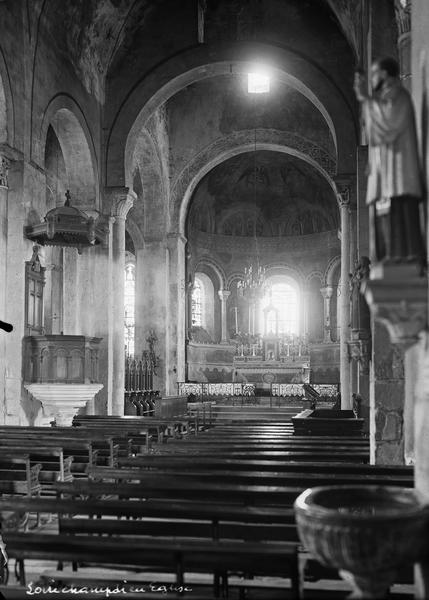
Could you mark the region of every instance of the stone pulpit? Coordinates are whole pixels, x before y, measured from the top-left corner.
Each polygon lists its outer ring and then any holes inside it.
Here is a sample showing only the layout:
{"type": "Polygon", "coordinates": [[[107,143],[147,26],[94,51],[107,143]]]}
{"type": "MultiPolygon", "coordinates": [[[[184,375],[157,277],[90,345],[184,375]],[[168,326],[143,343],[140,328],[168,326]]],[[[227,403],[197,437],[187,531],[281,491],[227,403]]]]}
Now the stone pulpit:
{"type": "Polygon", "coordinates": [[[71,425],[73,417],[77,414],[78,410],[87,404],[103,386],[98,380],[98,354],[101,338],[87,337],[80,335],[37,335],[24,337],[24,386],[36,400],[41,401],[43,412],[41,425],[49,425],[54,421],[56,425],[66,426],[71,425]]]}

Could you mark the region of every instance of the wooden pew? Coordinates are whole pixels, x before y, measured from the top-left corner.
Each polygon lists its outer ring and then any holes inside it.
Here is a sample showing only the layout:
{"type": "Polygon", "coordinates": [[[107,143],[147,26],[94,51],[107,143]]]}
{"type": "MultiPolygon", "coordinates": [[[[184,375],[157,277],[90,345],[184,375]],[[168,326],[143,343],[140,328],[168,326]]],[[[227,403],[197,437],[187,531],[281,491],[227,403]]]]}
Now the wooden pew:
{"type": "Polygon", "coordinates": [[[125,565],[131,568],[144,568],[153,567],[162,572],[176,573],[176,585],[183,586],[186,581],[186,574],[192,572],[208,573],[223,577],[226,591],[229,572],[239,572],[255,575],[266,575],[291,578],[293,598],[300,598],[297,546],[295,543],[281,542],[245,543],[241,541],[185,540],[139,538],[139,543],[135,544],[135,538],[118,538],[110,537],[108,544],[103,538],[91,536],[85,540],[84,536],[19,533],[6,532],[4,537],[9,557],[17,559],[20,585],[26,585],[25,560],[32,559],[101,565],[125,565]]]}
{"type": "Polygon", "coordinates": [[[406,487],[413,487],[414,481],[413,476],[401,475],[381,475],[365,473],[361,474],[354,473],[350,474],[333,472],[319,474],[316,469],[312,472],[263,472],[255,470],[230,471],[226,468],[208,471],[196,468],[179,469],[165,467],[150,471],[139,468],[127,468],[91,467],[88,471],[89,479],[104,480],[129,481],[145,483],[172,479],[176,481],[177,485],[181,485],[183,481],[194,479],[201,482],[215,483],[221,487],[225,484],[234,483],[241,485],[293,486],[305,488],[332,484],[340,485],[365,484],[380,485],[392,485],[406,487]]]}
{"type": "Polygon", "coordinates": [[[41,490],[41,486],[39,480],[39,475],[42,465],[38,464],[30,464],[30,455],[22,453],[21,455],[2,453],[0,455],[0,493],[5,494],[22,495],[31,496],[39,494],[41,490]]]}
{"type": "Polygon", "coordinates": [[[259,524],[271,524],[276,523],[288,525],[295,525],[294,510],[290,507],[244,506],[231,504],[224,501],[215,504],[208,502],[171,501],[167,499],[149,499],[145,502],[135,502],[131,500],[97,499],[79,499],[44,497],[25,497],[5,498],[0,497],[0,514],[11,511],[57,514],[62,515],[73,515],[102,516],[147,519],[151,518],[168,520],[179,519],[188,520],[207,521],[211,523],[214,530],[213,537],[217,538],[216,529],[219,523],[237,522],[259,524]]]}
{"type": "MultiPolygon", "coordinates": [[[[96,453],[98,457],[103,454],[107,455],[111,465],[114,452],[114,441],[112,432],[108,430],[74,430],[71,428],[23,427],[13,426],[0,426],[0,439],[35,439],[38,441],[45,440],[49,442],[53,440],[57,440],[57,446],[72,439],[74,452],[80,455],[88,455],[89,462],[95,462],[92,455],[96,453]],[[76,444],[79,439],[83,448],[79,449],[76,444]]],[[[143,435],[147,435],[145,431],[143,435]]]]}
{"type": "Polygon", "coordinates": [[[376,474],[380,476],[385,475],[404,475],[412,479],[414,474],[412,466],[397,466],[360,464],[354,463],[320,462],[298,462],[283,460],[278,461],[246,458],[241,459],[212,456],[189,455],[183,454],[161,454],[157,455],[139,456],[118,459],[118,467],[136,467],[149,469],[170,468],[175,470],[192,469],[227,469],[231,471],[242,470],[256,470],[266,472],[294,472],[303,473],[307,472],[353,474],[376,474]]]}
{"type": "MultiPolygon", "coordinates": [[[[277,450],[267,450],[250,448],[237,450],[220,446],[214,448],[206,449],[202,446],[201,448],[195,448],[191,451],[195,457],[201,458],[203,457],[208,458],[213,457],[258,460],[283,461],[288,460],[296,462],[298,461],[311,462],[315,461],[315,452],[303,449],[298,449],[293,451],[277,450]]],[[[348,450],[341,452],[331,446],[317,452],[317,461],[326,462],[330,461],[352,463],[363,463],[365,464],[369,462],[369,452],[365,450],[348,450]]],[[[181,451],[176,447],[174,447],[174,453],[181,451]]]]}
{"type": "MultiPolygon", "coordinates": [[[[192,419],[186,416],[159,419],[154,417],[125,416],[87,415],[73,417],[73,427],[76,428],[88,427],[93,428],[99,428],[112,427],[124,430],[132,431],[142,427],[148,428],[149,432],[156,434],[157,441],[162,441],[165,435],[173,437],[176,430],[180,434],[188,433],[192,419]]],[[[198,433],[198,427],[195,427],[195,433],[198,433]]]]}
{"type": "Polygon", "coordinates": [[[61,495],[68,495],[73,497],[86,496],[93,498],[109,495],[127,498],[147,499],[152,498],[179,500],[193,500],[223,501],[227,499],[229,503],[248,505],[270,505],[291,506],[296,497],[303,491],[303,487],[279,486],[249,485],[226,484],[221,488],[216,484],[192,480],[186,481],[181,480],[180,486],[171,477],[158,481],[131,483],[111,483],[80,480],[76,480],[72,483],[60,482],[53,484],[53,488],[61,495]]]}

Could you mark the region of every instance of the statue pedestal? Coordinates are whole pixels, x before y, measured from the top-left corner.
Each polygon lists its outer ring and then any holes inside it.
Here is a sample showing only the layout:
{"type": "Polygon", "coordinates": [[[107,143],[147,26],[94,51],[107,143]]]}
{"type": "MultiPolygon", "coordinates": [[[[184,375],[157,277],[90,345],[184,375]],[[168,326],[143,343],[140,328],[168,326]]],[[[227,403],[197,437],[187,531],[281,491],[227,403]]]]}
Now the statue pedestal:
{"type": "Polygon", "coordinates": [[[98,383],[90,384],[54,384],[33,383],[23,385],[35,399],[41,401],[43,411],[40,426],[49,426],[53,420],[57,426],[71,426],[73,418],[78,412],[79,409],[85,407],[89,400],[93,400],[94,396],[104,386],[98,383]]]}
{"type": "Polygon", "coordinates": [[[418,334],[426,327],[427,315],[427,279],[419,275],[418,267],[414,264],[404,265],[384,264],[380,263],[371,268],[371,278],[363,283],[363,291],[368,304],[374,317],[386,326],[393,344],[400,344],[406,347],[413,345],[418,341],[418,334]]]}

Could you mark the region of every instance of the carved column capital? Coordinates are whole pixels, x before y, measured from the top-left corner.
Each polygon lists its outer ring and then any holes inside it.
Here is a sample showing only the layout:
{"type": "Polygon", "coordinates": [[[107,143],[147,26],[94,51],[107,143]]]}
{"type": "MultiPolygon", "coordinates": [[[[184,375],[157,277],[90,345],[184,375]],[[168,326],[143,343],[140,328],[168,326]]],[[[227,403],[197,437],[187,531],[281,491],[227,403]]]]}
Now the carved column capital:
{"type": "Polygon", "coordinates": [[[365,330],[353,329],[351,332],[351,338],[347,343],[349,355],[349,360],[354,360],[359,363],[362,374],[369,374],[369,365],[371,357],[371,341],[370,332],[365,330]]]}
{"type": "Polygon", "coordinates": [[[218,293],[220,300],[223,302],[227,301],[228,298],[231,294],[231,292],[227,290],[221,289],[223,290],[219,290],[218,293]]]}
{"type": "Polygon", "coordinates": [[[331,286],[326,286],[319,289],[324,299],[329,299],[332,297],[333,291],[333,287],[331,286]]]}
{"type": "Polygon", "coordinates": [[[345,207],[349,207],[351,202],[352,175],[340,175],[335,178],[335,184],[337,192],[337,196],[338,202],[341,208],[345,207]]]}
{"type": "Polygon", "coordinates": [[[0,156],[0,187],[8,188],[8,179],[9,161],[5,156],[1,155],[0,156]]]}
{"type": "Polygon", "coordinates": [[[397,265],[384,268],[383,278],[366,280],[362,285],[363,292],[374,317],[386,326],[393,344],[399,344],[406,348],[417,343],[419,334],[427,325],[427,301],[428,295],[426,278],[418,277],[412,265],[397,265]]]}
{"type": "Polygon", "coordinates": [[[110,216],[116,219],[125,219],[134,202],[137,197],[134,191],[131,190],[127,187],[117,186],[119,187],[111,187],[105,188],[105,199],[110,216]]]}

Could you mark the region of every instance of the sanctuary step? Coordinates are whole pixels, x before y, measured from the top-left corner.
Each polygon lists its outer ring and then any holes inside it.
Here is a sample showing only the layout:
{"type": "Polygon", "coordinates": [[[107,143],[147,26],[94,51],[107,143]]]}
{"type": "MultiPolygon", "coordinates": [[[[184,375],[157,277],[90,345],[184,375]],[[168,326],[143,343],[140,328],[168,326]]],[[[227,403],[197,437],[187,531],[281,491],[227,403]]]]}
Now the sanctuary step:
{"type": "Polygon", "coordinates": [[[252,403],[240,405],[217,403],[211,410],[212,418],[217,424],[221,421],[233,422],[234,421],[250,421],[265,422],[269,421],[282,422],[286,421],[290,422],[291,418],[297,414],[302,410],[301,405],[277,406],[271,406],[267,403],[261,404],[258,403],[259,397],[248,399],[252,403]]]}

